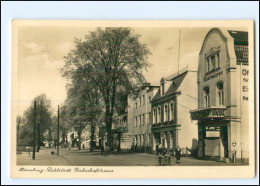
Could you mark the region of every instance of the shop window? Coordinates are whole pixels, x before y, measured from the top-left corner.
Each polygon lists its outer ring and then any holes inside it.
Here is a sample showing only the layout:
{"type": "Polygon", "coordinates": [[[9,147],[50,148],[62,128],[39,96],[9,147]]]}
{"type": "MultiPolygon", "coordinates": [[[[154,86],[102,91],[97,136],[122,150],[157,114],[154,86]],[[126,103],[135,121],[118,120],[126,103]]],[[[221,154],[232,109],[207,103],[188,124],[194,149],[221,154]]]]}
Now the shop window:
{"type": "Polygon", "coordinates": [[[210,91],[209,87],[206,87],[203,89],[204,93],[204,107],[209,107],[210,105],[210,91]]]}
{"type": "Polygon", "coordinates": [[[219,82],[218,84],[217,82],[217,97],[218,105],[224,105],[224,93],[223,86],[223,82],[219,82]]]}

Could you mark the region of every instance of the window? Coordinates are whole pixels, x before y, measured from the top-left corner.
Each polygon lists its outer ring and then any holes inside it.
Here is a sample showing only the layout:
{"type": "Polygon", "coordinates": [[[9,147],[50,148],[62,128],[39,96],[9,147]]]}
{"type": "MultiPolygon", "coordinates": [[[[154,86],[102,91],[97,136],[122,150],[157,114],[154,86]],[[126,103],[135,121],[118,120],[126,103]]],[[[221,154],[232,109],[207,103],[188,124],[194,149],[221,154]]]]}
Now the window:
{"type": "Polygon", "coordinates": [[[139,127],[142,123],[142,115],[140,115],[139,118],[139,127]]]}
{"type": "Polygon", "coordinates": [[[135,108],[137,108],[137,101],[135,104],[135,108]]]}
{"type": "Polygon", "coordinates": [[[164,110],[164,122],[167,122],[168,120],[168,105],[165,105],[164,110]]]}
{"type": "Polygon", "coordinates": [[[157,115],[156,108],[154,108],[153,111],[153,124],[156,124],[157,122],[157,115]]]}
{"type": "Polygon", "coordinates": [[[224,95],[223,86],[223,82],[219,82],[218,84],[217,82],[217,97],[218,105],[224,105],[224,95]]]}
{"type": "Polygon", "coordinates": [[[162,92],[162,96],[164,94],[165,88],[164,83],[163,82],[161,86],[162,92]]]}
{"type": "Polygon", "coordinates": [[[137,127],[137,117],[135,117],[135,127],[137,127]]]}
{"type": "Polygon", "coordinates": [[[202,90],[204,90],[204,107],[209,107],[210,105],[210,91],[209,87],[206,87],[202,90]]]}
{"type": "Polygon", "coordinates": [[[139,106],[143,105],[142,104],[142,101],[140,96],[139,98],[139,106]]]}
{"type": "Polygon", "coordinates": [[[162,108],[158,107],[157,116],[157,123],[161,123],[161,109],[162,108]]]}
{"type": "Polygon", "coordinates": [[[149,96],[149,104],[151,101],[151,96],[149,96]]]}
{"type": "Polygon", "coordinates": [[[145,95],[143,95],[143,105],[145,105],[145,95]]]}
{"type": "Polygon", "coordinates": [[[218,52],[216,56],[217,56],[216,62],[217,60],[217,68],[221,67],[220,66],[220,61],[219,54],[218,52]]]}
{"type": "Polygon", "coordinates": [[[212,58],[211,59],[212,69],[215,69],[216,68],[215,59],[215,55],[214,55],[210,57],[212,58]]]}
{"type": "Polygon", "coordinates": [[[145,114],[143,114],[143,125],[145,125],[145,114]]]}
{"type": "Polygon", "coordinates": [[[169,119],[172,120],[174,120],[174,104],[172,102],[170,105],[170,114],[168,115],[170,115],[169,119]]]}
{"type": "Polygon", "coordinates": [[[148,117],[149,117],[148,120],[148,124],[151,124],[152,122],[152,113],[150,111],[148,117]]]}
{"type": "Polygon", "coordinates": [[[206,72],[209,72],[210,70],[210,65],[209,58],[207,58],[206,65],[206,72]]]}
{"type": "Polygon", "coordinates": [[[219,52],[216,53],[210,56],[206,57],[206,65],[205,63],[206,72],[210,72],[210,71],[215,69],[220,68],[220,56],[219,52]]]}

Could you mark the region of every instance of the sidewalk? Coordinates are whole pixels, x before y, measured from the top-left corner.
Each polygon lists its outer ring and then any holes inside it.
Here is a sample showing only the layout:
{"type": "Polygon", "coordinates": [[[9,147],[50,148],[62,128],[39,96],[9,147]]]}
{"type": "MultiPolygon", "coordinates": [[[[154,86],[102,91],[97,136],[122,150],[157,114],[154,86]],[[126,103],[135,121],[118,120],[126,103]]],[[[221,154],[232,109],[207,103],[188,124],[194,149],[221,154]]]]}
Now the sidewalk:
{"type": "Polygon", "coordinates": [[[21,154],[17,154],[17,165],[39,165],[46,166],[53,165],[57,166],[61,165],[65,166],[67,165],[71,165],[71,163],[65,159],[62,155],[63,151],[64,150],[60,149],[60,156],[57,156],[56,151],[57,153],[57,150],[52,148],[53,149],[42,148],[40,151],[35,153],[35,160],[32,159],[32,153],[31,151],[29,155],[28,151],[21,154]],[[51,151],[53,151],[56,153],[53,155],[51,155],[51,151]]]}

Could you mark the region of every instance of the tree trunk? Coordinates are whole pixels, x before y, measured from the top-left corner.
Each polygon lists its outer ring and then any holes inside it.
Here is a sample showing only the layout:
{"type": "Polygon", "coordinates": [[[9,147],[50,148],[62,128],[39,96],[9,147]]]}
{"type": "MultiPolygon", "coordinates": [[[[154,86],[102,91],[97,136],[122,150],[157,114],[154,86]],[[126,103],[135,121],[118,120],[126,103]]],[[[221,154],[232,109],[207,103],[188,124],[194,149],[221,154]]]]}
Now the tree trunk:
{"type": "Polygon", "coordinates": [[[38,121],[38,125],[37,130],[38,130],[37,133],[37,138],[38,136],[37,140],[38,144],[37,142],[37,152],[39,152],[40,148],[40,138],[41,140],[40,133],[41,135],[40,128],[40,121],[38,121]]]}
{"type": "Polygon", "coordinates": [[[65,136],[65,142],[66,146],[65,147],[69,146],[68,145],[67,133],[65,136]]]}
{"type": "Polygon", "coordinates": [[[81,150],[81,133],[82,132],[78,131],[78,150],[81,150]]]}
{"type": "Polygon", "coordinates": [[[91,136],[90,148],[90,152],[93,152],[94,150],[94,137],[95,129],[94,124],[91,123],[91,134],[90,138],[91,136]]]}
{"type": "Polygon", "coordinates": [[[110,119],[112,118],[108,119],[106,124],[107,130],[107,141],[108,151],[111,152],[112,150],[112,119],[110,119]]]}
{"type": "Polygon", "coordinates": [[[120,152],[121,150],[121,133],[119,131],[118,136],[118,144],[117,151],[120,152]]]}

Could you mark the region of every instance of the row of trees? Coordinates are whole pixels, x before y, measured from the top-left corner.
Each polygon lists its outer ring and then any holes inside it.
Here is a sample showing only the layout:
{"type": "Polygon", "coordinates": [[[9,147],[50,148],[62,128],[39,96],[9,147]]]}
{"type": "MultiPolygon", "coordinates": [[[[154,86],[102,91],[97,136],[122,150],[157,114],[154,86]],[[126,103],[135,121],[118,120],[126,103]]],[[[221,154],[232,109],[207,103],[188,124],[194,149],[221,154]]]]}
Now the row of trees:
{"type": "Polygon", "coordinates": [[[91,140],[93,140],[94,130],[95,126],[104,122],[106,126],[107,144],[110,152],[112,149],[112,126],[116,112],[125,106],[122,97],[131,94],[135,94],[140,86],[145,82],[142,71],[151,65],[146,61],[150,52],[147,46],[139,41],[140,35],[134,34],[133,30],[129,28],[98,28],[94,31],[89,33],[84,40],[75,39],[75,47],[65,58],[65,63],[61,71],[62,76],[68,79],[68,95],[65,104],[67,116],[64,118],[69,118],[77,129],[79,138],[82,131],[87,125],[91,125],[91,140]]]}
{"type": "MultiPolygon", "coordinates": [[[[93,150],[95,128],[105,122],[107,138],[107,145],[110,152],[112,149],[112,126],[115,120],[115,115],[121,110],[126,107],[125,102],[126,95],[135,94],[140,87],[145,81],[142,71],[151,65],[146,61],[150,53],[147,46],[139,41],[140,35],[135,34],[131,28],[115,28],[99,28],[85,36],[85,40],[75,39],[75,48],[69,52],[65,59],[65,63],[61,71],[62,76],[68,79],[67,90],[67,98],[64,103],[60,108],[60,119],[62,135],[62,142],[65,143],[67,134],[70,129],[76,130],[79,138],[78,143],[79,150],[81,146],[81,132],[89,125],[91,136],[91,150],[93,150]]],[[[50,106],[50,102],[45,95],[41,95],[35,98],[37,102],[37,116],[40,128],[39,139],[44,139],[49,138],[43,135],[47,130],[50,136],[56,123],[57,118],[51,114],[50,106]]],[[[26,110],[22,119],[24,124],[19,131],[20,144],[32,144],[33,104],[26,110]]]]}

